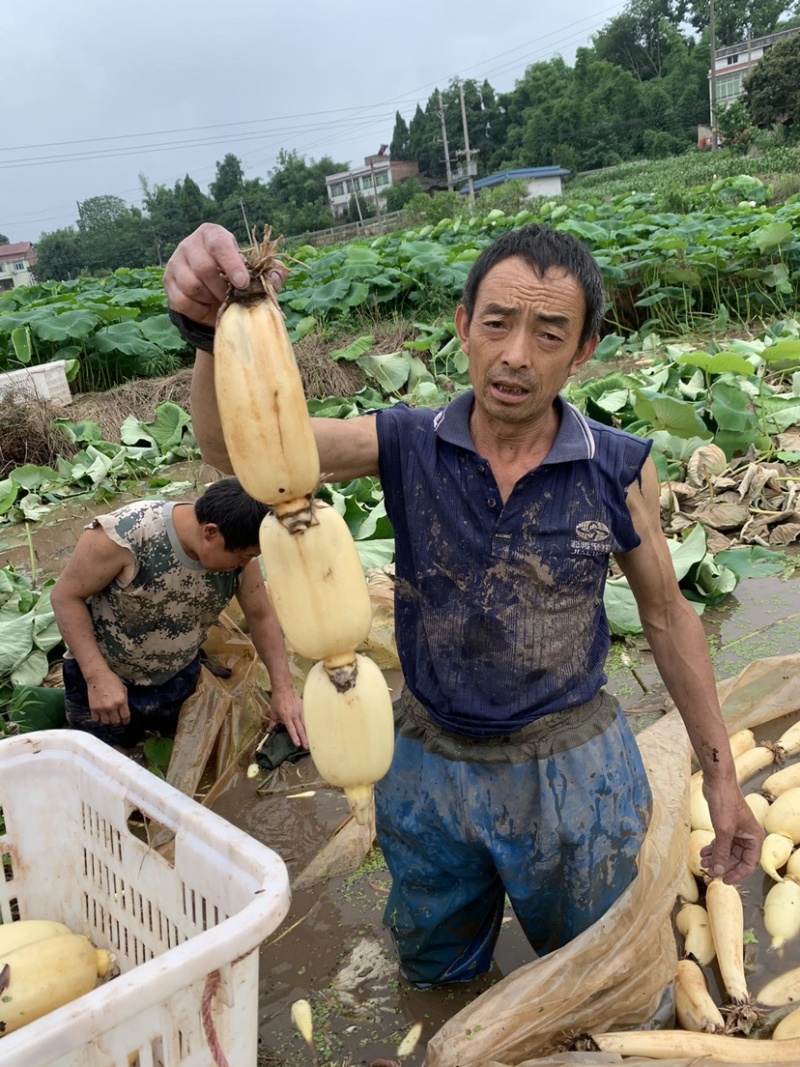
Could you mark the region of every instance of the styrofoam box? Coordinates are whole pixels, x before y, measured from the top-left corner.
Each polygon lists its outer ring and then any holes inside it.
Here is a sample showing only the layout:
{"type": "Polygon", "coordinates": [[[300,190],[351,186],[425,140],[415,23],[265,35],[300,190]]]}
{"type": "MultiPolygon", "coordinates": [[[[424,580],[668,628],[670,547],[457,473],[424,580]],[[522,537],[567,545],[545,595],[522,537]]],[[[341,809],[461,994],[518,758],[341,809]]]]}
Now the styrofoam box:
{"type": "Polygon", "coordinates": [[[48,400],[55,405],[65,405],[71,402],[72,396],[66,374],[64,361],[60,360],[28,367],[0,374],[0,397],[10,394],[13,397],[35,397],[48,400]]]}
{"type": "Polygon", "coordinates": [[[105,744],[78,731],[51,730],[0,739],[0,808],[6,831],[0,835],[0,920],[43,918],[59,921],[114,954],[121,973],[79,998],[0,1039],[0,1064],[10,1067],[256,1067],[258,1010],[258,947],[287,914],[290,897],[287,869],[277,854],[105,744]],[[127,820],[135,811],[175,833],[174,864],[131,832],[127,820]]]}

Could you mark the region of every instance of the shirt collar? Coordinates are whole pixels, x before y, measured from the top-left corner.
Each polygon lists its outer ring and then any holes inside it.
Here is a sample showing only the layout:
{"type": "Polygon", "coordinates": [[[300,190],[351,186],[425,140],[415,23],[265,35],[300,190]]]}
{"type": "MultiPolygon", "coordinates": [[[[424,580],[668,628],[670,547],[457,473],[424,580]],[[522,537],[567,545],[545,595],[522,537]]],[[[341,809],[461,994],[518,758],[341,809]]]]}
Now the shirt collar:
{"type": "MultiPolygon", "coordinates": [[[[595,453],[595,440],[585,417],[572,405],[557,396],[554,403],[560,415],[560,425],[551,449],[541,465],[592,459],[595,453]]],[[[469,432],[469,420],[474,400],[474,391],[470,389],[458,396],[436,414],[434,421],[434,427],[439,439],[472,452],[476,451],[469,432]]]]}

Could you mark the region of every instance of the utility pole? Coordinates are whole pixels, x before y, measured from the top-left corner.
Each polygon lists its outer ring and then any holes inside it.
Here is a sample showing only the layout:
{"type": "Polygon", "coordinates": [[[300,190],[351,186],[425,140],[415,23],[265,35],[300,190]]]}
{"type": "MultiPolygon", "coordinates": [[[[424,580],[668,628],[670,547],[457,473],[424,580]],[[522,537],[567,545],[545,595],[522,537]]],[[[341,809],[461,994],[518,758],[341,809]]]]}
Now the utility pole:
{"type": "Polygon", "coordinates": [[[464,149],[467,171],[469,190],[469,199],[473,204],[475,200],[474,185],[474,180],[471,165],[472,153],[470,149],[468,128],[466,114],[463,83],[459,82],[459,89],[465,148],[464,149]]]}
{"type": "Polygon", "coordinates": [[[711,63],[710,84],[710,109],[712,152],[718,150],[719,144],[717,122],[716,66],[716,49],[714,0],[710,0],[710,59],[711,63]]]}
{"type": "Polygon", "coordinates": [[[383,232],[383,221],[380,200],[378,193],[372,157],[370,157],[370,167],[374,197],[380,232],[383,232]]]}
{"type": "Polygon", "coordinates": [[[254,241],[255,235],[250,229],[245,209],[242,199],[240,197],[239,201],[245,228],[246,238],[254,241]]]}
{"type": "MultiPolygon", "coordinates": [[[[358,185],[359,178],[354,178],[351,182],[352,189],[351,190],[351,194],[354,198],[359,218],[359,223],[363,225],[364,220],[361,205],[361,200],[358,185]]],[[[373,177],[373,192],[375,188],[373,177]]]]}
{"type": "Polygon", "coordinates": [[[446,170],[447,185],[448,191],[452,191],[453,186],[449,152],[445,120],[446,106],[443,104],[441,91],[437,90],[438,94],[439,104],[438,114],[440,119],[444,152],[444,158],[446,170]]]}

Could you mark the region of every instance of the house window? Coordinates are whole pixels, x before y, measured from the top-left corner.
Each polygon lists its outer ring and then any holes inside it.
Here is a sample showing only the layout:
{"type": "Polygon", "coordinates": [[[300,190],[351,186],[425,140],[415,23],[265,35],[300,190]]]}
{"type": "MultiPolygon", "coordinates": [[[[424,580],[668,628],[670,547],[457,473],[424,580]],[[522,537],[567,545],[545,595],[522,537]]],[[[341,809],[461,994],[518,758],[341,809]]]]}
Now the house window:
{"type": "Polygon", "coordinates": [[[26,265],[25,261],[15,261],[13,264],[14,271],[23,271],[26,269],[26,265]]]}
{"type": "Polygon", "coordinates": [[[742,79],[742,72],[741,71],[725,75],[717,79],[716,92],[718,101],[730,100],[739,96],[741,91],[742,79]]]}
{"type": "Polygon", "coordinates": [[[388,171],[382,171],[375,174],[375,180],[376,186],[384,186],[390,184],[390,176],[388,171]]]}
{"type": "Polygon", "coordinates": [[[733,55],[729,55],[726,60],[728,66],[738,63],[739,57],[737,53],[733,55]]]}
{"type": "Polygon", "coordinates": [[[362,179],[362,187],[364,191],[373,192],[373,187],[372,180],[371,176],[367,176],[365,175],[362,179]]]}
{"type": "Polygon", "coordinates": [[[344,182],[338,182],[330,184],[329,188],[329,194],[331,198],[336,197],[343,196],[345,192],[344,182]]]}

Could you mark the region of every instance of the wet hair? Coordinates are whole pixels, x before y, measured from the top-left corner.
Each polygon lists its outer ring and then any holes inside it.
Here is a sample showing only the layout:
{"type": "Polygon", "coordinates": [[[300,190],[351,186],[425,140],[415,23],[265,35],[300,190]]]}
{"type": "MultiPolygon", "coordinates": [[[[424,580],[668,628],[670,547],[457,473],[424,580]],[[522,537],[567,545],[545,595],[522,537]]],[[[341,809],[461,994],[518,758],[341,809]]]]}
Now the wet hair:
{"type": "Polygon", "coordinates": [[[230,477],[212,483],[194,503],[195,518],[202,525],[212,523],[216,525],[223,538],[226,549],[233,551],[251,548],[259,544],[259,527],[264,517],[270,510],[268,506],[252,498],[244,490],[237,478],[230,477]]]}
{"type": "Polygon", "coordinates": [[[508,258],[520,257],[541,277],[551,269],[562,270],[574,278],[583,291],[586,305],[584,324],[580,339],[580,346],[599,333],[604,314],[606,298],[604,283],[597,263],[582,243],[569,233],[556,231],[541,224],[528,224],[504,234],[483,250],[473,264],[463,288],[461,303],[467,315],[467,324],[471,322],[479,286],[491,269],[508,258]]]}

